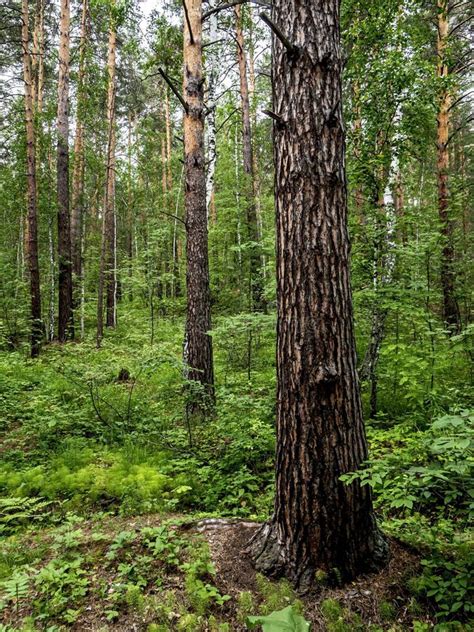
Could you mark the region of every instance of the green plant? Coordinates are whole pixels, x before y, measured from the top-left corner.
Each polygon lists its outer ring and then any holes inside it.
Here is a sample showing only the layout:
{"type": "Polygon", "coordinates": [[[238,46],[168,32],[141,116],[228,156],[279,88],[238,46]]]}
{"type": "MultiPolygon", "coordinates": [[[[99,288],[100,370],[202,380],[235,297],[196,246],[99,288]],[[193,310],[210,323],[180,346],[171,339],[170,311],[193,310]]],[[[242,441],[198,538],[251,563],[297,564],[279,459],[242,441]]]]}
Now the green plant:
{"type": "Polygon", "coordinates": [[[20,526],[32,520],[45,521],[48,516],[47,512],[52,502],[41,498],[15,497],[8,497],[6,498],[0,498],[0,534],[8,534],[13,532],[20,526]]]}
{"type": "Polygon", "coordinates": [[[289,606],[282,610],[273,612],[269,615],[265,616],[253,616],[247,618],[247,623],[250,629],[254,629],[258,626],[262,626],[263,632],[309,632],[310,628],[310,623],[304,619],[304,617],[296,613],[292,606],[289,606]]]}
{"type": "Polygon", "coordinates": [[[249,591],[240,592],[237,598],[238,608],[237,615],[239,622],[245,622],[247,618],[251,613],[255,611],[255,602],[254,595],[249,591]]]}
{"type": "Polygon", "coordinates": [[[287,580],[283,579],[277,582],[273,582],[261,574],[257,574],[256,579],[258,592],[262,595],[262,603],[260,609],[261,614],[270,614],[271,612],[281,610],[293,602],[293,607],[299,609],[302,603],[297,600],[293,587],[287,580]]]}
{"type": "Polygon", "coordinates": [[[396,610],[394,604],[386,601],[382,601],[379,606],[379,610],[380,616],[384,621],[391,621],[395,618],[396,614],[396,610]]]}
{"type": "Polygon", "coordinates": [[[23,567],[23,570],[15,570],[11,576],[11,577],[0,582],[0,610],[2,610],[4,606],[12,601],[18,613],[20,602],[28,596],[30,588],[32,574],[30,569],[23,567]]]}
{"type": "Polygon", "coordinates": [[[66,622],[70,622],[78,617],[79,610],[71,608],[71,605],[77,606],[87,594],[90,583],[85,570],[81,566],[83,561],[80,556],[70,561],[59,559],[53,559],[37,573],[34,582],[37,592],[37,598],[33,601],[35,610],[41,618],[50,617],[60,617],[66,622]]]}

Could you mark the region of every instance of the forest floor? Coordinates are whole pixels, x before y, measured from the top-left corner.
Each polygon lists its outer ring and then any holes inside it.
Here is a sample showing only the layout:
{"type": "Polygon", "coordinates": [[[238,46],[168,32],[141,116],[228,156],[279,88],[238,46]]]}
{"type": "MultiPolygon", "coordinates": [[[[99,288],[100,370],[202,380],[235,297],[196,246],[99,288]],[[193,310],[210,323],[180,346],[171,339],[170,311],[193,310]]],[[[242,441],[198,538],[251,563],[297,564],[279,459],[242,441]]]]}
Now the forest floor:
{"type": "MultiPolygon", "coordinates": [[[[297,595],[286,581],[270,581],[255,572],[246,547],[259,524],[240,520],[206,519],[195,521],[183,516],[164,517],[144,516],[125,519],[106,515],[89,520],[74,519],[57,528],[29,532],[23,542],[24,551],[30,559],[29,572],[38,564],[42,569],[42,579],[25,600],[21,581],[2,613],[3,629],[33,630],[44,619],[48,631],[67,629],[79,632],[104,632],[108,630],[128,632],[179,630],[190,632],[206,631],[215,632],[225,631],[242,632],[248,630],[247,616],[265,615],[292,605],[312,624],[312,630],[342,632],[372,630],[413,630],[413,616],[417,614],[418,629],[431,629],[434,620],[425,614],[421,616],[413,596],[407,588],[409,579],[420,571],[420,557],[395,540],[390,540],[391,556],[388,566],[379,573],[361,577],[341,587],[328,586],[321,581],[310,594],[297,595]],[[39,618],[32,615],[43,612],[39,618]],[[56,620],[59,625],[49,625],[56,620]]],[[[2,552],[3,562],[19,553],[4,546],[2,552]]]]}
{"type": "Polygon", "coordinates": [[[455,405],[440,400],[430,408],[418,393],[419,382],[399,378],[397,399],[393,400],[393,376],[380,381],[384,412],[367,423],[372,462],[357,476],[372,487],[380,524],[390,540],[392,556],[386,569],[341,587],[317,576],[313,593],[299,596],[285,580],[271,581],[255,572],[245,549],[255,527],[267,519],[273,503],[275,377],[273,316],[249,314],[217,320],[214,331],[217,405],[213,415],[203,422],[185,417],[188,385],[183,383],[181,319],[161,318],[153,328],[153,341],[144,314],[129,308],[116,331],[108,333],[101,349],[96,349],[92,330],[84,342],[46,347],[38,360],[28,360],[25,349],[0,353],[0,632],[118,631],[137,632],[240,632],[251,628],[248,617],[260,617],[289,608],[312,623],[312,632],[427,632],[468,632],[472,615],[473,540],[470,535],[472,456],[474,414],[469,394],[457,388],[455,405]],[[120,379],[125,368],[130,377],[120,379]]]}

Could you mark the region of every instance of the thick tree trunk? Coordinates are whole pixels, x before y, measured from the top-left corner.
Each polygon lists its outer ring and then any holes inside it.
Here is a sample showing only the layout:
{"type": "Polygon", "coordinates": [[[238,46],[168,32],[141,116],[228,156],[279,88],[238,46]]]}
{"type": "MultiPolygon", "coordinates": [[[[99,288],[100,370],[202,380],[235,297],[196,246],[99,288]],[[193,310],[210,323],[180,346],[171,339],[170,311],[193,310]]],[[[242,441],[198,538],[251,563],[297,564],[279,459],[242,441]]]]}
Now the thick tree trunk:
{"type": "Polygon", "coordinates": [[[449,23],[448,4],[447,0],[438,0],[437,75],[441,85],[437,123],[437,170],[438,192],[438,208],[441,227],[442,244],[441,265],[441,283],[443,295],[443,310],[445,323],[452,333],[459,332],[461,324],[460,313],[455,291],[455,273],[454,269],[455,257],[453,241],[454,223],[450,211],[448,181],[449,163],[449,154],[448,145],[450,122],[450,111],[452,100],[449,87],[446,83],[449,77],[449,70],[447,58],[447,42],[449,35],[449,23]]]}
{"type": "Polygon", "coordinates": [[[71,243],[74,291],[73,292],[74,306],[79,305],[82,281],[82,237],[84,182],[84,131],[83,114],[84,102],[85,66],[87,15],[87,0],[83,0],[82,4],[81,27],[79,50],[79,62],[77,98],[76,131],[74,146],[74,164],[72,188],[71,238],[71,243]]]}
{"type": "Polygon", "coordinates": [[[29,46],[29,11],[28,0],[22,0],[22,48],[24,83],[25,125],[26,129],[27,185],[27,219],[28,237],[26,254],[28,263],[30,291],[31,319],[31,334],[30,338],[31,350],[31,356],[35,358],[39,354],[42,335],[40,282],[38,247],[36,177],[36,159],[35,130],[33,108],[31,60],[29,46]]]}
{"type": "Polygon", "coordinates": [[[290,51],[274,37],[273,87],[275,112],[282,118],[275,126],[275,174],[277,225],[277,286],[278,308],[277,345],[277,438],[275,511],[272,519],[258,534],[253,544],[257,568],[271,575],[285,575],[301,588],[313,585],[315,571],[320,569],[344,579],[377,567],[385,560],[387,549],[376,525],[369,488],[356,482],[345,486],[339,476],[357,469],[368,455],[362,415],[357,374],[349,270],[349,250],[342,111],[339,0],[275,0],[273,17],[297,48],[290,51]]]}
{"type": "Polygon", "coordinates": [[[187,106],[184,117],[185,183],[185,209],[187,270],[186,274],[187,294],[187,312],[185,342],[185,361],[189,367],[188,378],[204,385],[212,397],[214,380],[213,367],[212,338],[209,334],[211,327],[211,312],[209,278],[208,244],[206,198],[206,182],[204,144],[204,117],[203,94],[202,53],[202,0],[185,0],[189,21],[184,19],[184,96],[187,106]]]}
{"type": "Polygon", "coordinates": [[[69,133],[69,75],[70,53],[70,7],[69,0],[61,0],[60,17],[59,62],[58,97],[57,126],[58,137],[57,142],[57,186],[58,208],[58,270],[59,274],[58,283],[58,340],[63,343],[67,338],[74,338],[72,299],[72,271],[71,248],[69,196],[69,149],[68,145],[69,133]]]}
{"type": "Polygon", "coordinates": [[[245,183],[244,181],[246,205],[248,240],[252,245],[249,250],[250,260],[249,264],[250,282],[250,292],[251,308],[257,310],[264,308],[262,281],[260,262],[259,234],[258,227],[255,196],[254,169],[249,91],[248,83],[245,44],[242,21],[242,7],[238,4],[234,7],[235,19],[235,31],[237,46],[237,56],[239,68],[242,122],[243,169],[245,176],[245,183]]]}

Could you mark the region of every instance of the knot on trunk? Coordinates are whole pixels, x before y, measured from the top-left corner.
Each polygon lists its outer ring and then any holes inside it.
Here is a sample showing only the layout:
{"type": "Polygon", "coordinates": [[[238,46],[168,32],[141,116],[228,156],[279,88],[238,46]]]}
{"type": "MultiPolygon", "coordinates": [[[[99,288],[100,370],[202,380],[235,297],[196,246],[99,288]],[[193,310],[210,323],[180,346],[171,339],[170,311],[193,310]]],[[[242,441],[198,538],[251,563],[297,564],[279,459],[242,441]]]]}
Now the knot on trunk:
{"type": "Polygon", "coordinates": [[[314,384],[321,385],[327,385],[332,384],[339,380],[340,376],[334,364],[319,364],[316,368],[312,373],[312,380],[314,384]]]}

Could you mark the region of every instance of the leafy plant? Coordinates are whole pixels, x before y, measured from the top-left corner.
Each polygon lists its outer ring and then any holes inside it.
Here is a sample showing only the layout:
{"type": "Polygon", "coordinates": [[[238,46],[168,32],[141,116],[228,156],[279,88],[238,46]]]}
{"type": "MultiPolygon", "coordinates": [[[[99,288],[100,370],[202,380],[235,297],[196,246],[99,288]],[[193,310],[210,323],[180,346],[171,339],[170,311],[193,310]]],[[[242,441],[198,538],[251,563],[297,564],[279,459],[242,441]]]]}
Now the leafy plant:
{"type": "Polygon", "coordinates": [[[263,632],[309,632],[310,628],[310,623],[304,619],[304,617],[294,611],[293,606],[289,606],[282,610],[274,612],[266,616],[252,616],[247,618],[247,623],[250,629],[254,629],[258,626],[262,626],[263,632]]]}

